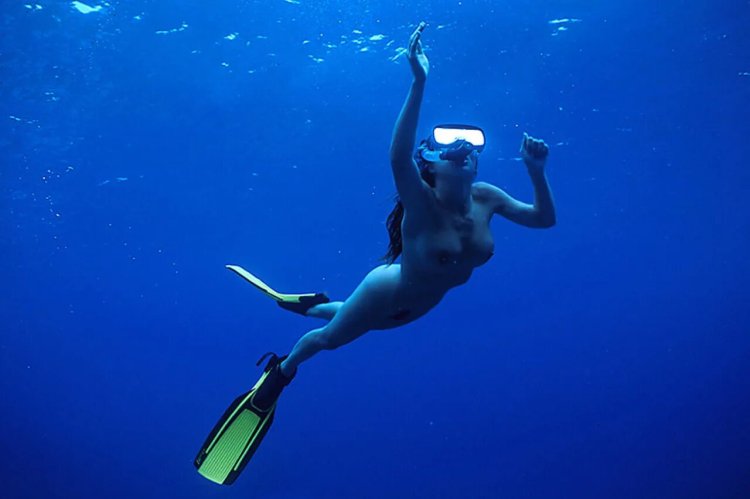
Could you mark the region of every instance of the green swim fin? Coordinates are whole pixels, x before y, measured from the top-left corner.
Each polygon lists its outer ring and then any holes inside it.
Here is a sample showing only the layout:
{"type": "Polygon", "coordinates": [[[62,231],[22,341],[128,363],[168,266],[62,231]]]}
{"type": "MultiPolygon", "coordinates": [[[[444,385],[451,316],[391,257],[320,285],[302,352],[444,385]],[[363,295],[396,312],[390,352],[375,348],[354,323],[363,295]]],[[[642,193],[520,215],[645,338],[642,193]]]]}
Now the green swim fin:
{"type": "Polygon", "coordinates": [[[269,354],[271,358],[265,368],[263,374],[250,391],[236,398],[213,428],[194,460],[194,464],[200,474],[218,484],[229,485],[234,482],[252,457],[272,424],[278,399],[283,389],[291,380],[282,374],[279,366],[285,357],[279,357],[269,352],[258,361],[259,366],[269,354]]]}
{"type": "Polygon", "coordinates": [[[240,266],[232,265],[226,265],[226,268],[234,272],[268,296],[274,299],[280,307],[300,314],[305,315],[310,308],[316,305],[330,302],[329,297],[324,293],[289,294],[279,293],[255,276],[240,266]]]}

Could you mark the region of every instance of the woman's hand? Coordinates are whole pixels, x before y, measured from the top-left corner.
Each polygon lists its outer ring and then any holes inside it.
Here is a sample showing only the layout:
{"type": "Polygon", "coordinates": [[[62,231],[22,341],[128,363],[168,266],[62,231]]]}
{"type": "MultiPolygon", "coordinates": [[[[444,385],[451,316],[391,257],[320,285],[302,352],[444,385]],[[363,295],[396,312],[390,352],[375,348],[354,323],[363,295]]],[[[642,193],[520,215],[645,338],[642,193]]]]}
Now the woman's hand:
{"type": "Polygon", "coordinates": [[[520,150],[522,158],[527,167],[531,173],[543,173],[549,151],[549,148],[543,140],[533,138],[526,133],[524,133],[523,141],[520,150]]]}
{"type": "Polygon", "coordinates": [[[407,53],[407,58],[410,64],[415,80],[422,82],[426,80],[427,75],[429,71],[429,62],[423,51],[420,39],[422,32],[426,26],[426,22],[421,21],[411,36],[407,53]]]}

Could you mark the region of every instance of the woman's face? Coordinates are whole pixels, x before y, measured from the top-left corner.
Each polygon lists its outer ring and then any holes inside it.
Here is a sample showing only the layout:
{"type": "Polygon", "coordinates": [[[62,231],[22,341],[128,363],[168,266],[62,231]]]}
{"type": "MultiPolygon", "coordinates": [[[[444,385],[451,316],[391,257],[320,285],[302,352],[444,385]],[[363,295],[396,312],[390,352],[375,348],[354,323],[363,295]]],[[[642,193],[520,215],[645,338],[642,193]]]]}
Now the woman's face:
{"type": "Polygon", "coordinates": [[[441,160],[430,163],[430,168],[435,176],[447,179],[451,178],[456,179],[468,179],[472,180],[476,177],[478,164],[478,156],[475,152],[467,156],[463,161],[457,162],[445,160],[441,160]]]}

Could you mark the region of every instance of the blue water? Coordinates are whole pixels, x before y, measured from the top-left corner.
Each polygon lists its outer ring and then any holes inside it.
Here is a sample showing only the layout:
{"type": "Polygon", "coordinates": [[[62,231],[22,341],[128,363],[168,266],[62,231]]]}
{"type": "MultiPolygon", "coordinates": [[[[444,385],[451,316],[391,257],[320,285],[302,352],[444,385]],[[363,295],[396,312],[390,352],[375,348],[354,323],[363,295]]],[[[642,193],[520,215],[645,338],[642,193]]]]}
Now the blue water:
{"type": "Polygon", "coordinates": [[[0,24],[0,366],[0,483],[3,498],[206,498],[211,497],[344,498],[731,498],[750,497],[750,309],[750,179],[748,137],[750,130],[750,1],[418,1],[135,1],[84,3],[3,1],[0,24]],[[260,373],[253,363],[266,351],[288,352],[299,336],[322,322],[285,312],[222,267],[228,262],[243,265],[285,292],[327,291],[335,300],[345,298],[387,249],[386,219],[394,190],[387,154],[391,131],[411,79],[407,63],[398,53],[419,20],[429,22],[423,38],[431,64],[419,135],[438,122],[467,122],[485,127],[489,143],[480,161],[479,177],[529,202],[532,188],[517,153],[523,131],[547,140],[551,148],[547,170],[557,205],[558,225],[550,230],[530,230],[501,219],[494,221],[495,257],[427,316],[400,329],[372,333],[339,350],[323,353],[304,365],[281,399],[274,427],[238,482],[226,489],[198,475],[191,462],[211,427],[234,397],[251,387],[260,373]]]}

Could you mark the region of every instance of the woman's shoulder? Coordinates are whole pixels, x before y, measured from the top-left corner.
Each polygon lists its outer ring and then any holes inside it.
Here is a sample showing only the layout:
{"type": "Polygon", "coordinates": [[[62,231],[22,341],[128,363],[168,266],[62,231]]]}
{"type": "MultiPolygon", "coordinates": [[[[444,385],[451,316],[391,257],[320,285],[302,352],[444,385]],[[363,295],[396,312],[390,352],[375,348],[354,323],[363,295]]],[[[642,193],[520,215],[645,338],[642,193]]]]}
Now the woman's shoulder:
{"type": "Polygon", "coordinates": [[[500,188],[492,184],[485,182],[477,182],[472,185],[472,197],[475,202],[484,206],[487,206],[490,210],[494,211],[499,209],[503,206],[507,204],[510,198],[507,193],[500,188]]]}
{"type": "Polygon", "coordinates": [[[496,195],[499,188],[491,184],[486,182],[480,181],[472,184],[472,195],[476,200],[480,201],[484,201],[492,199],[493,195],[496,195]]]}

